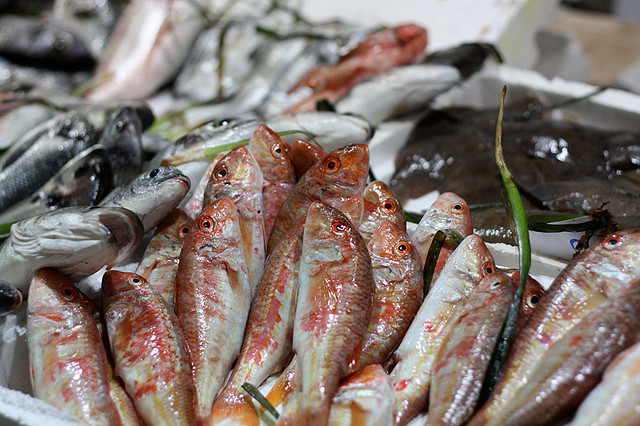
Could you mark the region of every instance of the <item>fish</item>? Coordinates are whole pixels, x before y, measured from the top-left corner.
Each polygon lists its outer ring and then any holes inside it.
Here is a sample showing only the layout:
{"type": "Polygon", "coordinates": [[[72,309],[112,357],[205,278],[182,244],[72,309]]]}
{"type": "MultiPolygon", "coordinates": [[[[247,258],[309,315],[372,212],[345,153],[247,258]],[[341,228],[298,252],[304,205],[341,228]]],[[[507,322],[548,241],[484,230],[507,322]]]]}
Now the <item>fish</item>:
{"type": "Polygon", "coordinates": [[[605,368],[617,355],[637,341],[640,322],[640,279],[635,279],[629,286],[605,301],[588,314],[544,353],[544,359],[533,366],[527,382],[513,393],[505,407],[494,415],[486,425],[521,424],[548,424],[562,419],[564,415],[572,413],[582,400],[599,382],[605,368]]]}
{"type": "Polygon", "coordinates": [[[503,409],[509,397],[528,381],[535,366],[556,343],[594,309],[605,301],[632,285],[640,275],[639,259],[640,230],[626,230],[611,234],[573,258],[554,280],[512,343],[511,348],[501,371],[500,377],[489,398],[471,420],[471,424],[483,423],[503,409]]]}
{"type": "Polygon", "coordinates": [[[263,187],[262,194],[264,207],[263,211],[265,236],[269,236],[278,211],[292,190],[296,182],[295,170],[289,154],[290,148],[286,141],[266,126],[262,125],[257,128],[249,142],[248,147],[250,151],[255,157],[262,171],[263,177],[263,187]]]}
{"type": "Polygon", "coordinates": [[[368,146],[363,144],[351,144],[333,151],[328,154],[320,161],[310,168],[298,182],[278,213],[267,246],[267,254],[273,250],[291,224],[304,215],[313,201],[320,200],[324,198],[340,195],[360,195],[364,188],[369,164],[369,153],[368,146]]]}
{"type": "Polygon", "coordinates": [[[266,241],[264,225],[262,189],[263,191],[263,178],[261,169],[255,158],[247,146],[238,146],[217,161],[208,183],[205,189],[203,205],[207,206],[217,199],[224,198],[230,198],[238,210],[243,247],[245,252],[245,257],[249,271],[249,278],[254,292],[264,268],[266,253],[266,241]]]}
{"type": "Polygon", "coordinates": [[[370,254],[375,288],[373,298],[371,317],[363,339],[362,350],[357,361],[357,369],[370,364],[383,364],[400,343],[423,301],[423,279],[419,256],[405,230],[394,222],[385,219],[374,232],[367,247],[370,254]]]}
{"type": "Polygon", "coordinates": [[[403,229],[406,229],[406,222],[402,206],[397,198],[385,182],[379,181],[373,181],[366,186],[363,192],[363,196],[365,201],[365,208],[363,220],[359,226],[359,231],[367,243],[369,243],[371,236],[383,221],[388,220],[398,225],[403,229]]]}
{"type": "Polygon", "coordinates": [[[121,424],[119,415],[114,402],[110,396],[110,385],[107,373],[108,358],[95,317],[96,308],[88,298],[76,288],[72,281],[63,275],[47,269],[42,269],[37,272],[29,289],[29,299],[27,323],[27,337],[29,349],[29,359],[34,395],[73,417],[90,424],[116,425],[121,424]]]}
{"type": "Polygon", "coordinates": [[[509,309],[516,293],[518,282],[502,272],[496,272],[485,277],[471,293],[462,311],[447,326],[447,334],[433,362],[427,421],[427,425],[463,425],[472,415],[478,402],[483,381],[509,309]]]}
{"type": "Polygon", "coordinates": [[[636,409],[639,403],[637,390],[640,377],[637,373],[638,354],[640,349],[640,343],[636,343],[617,356],[608,365],[603,374],[602,380],[583,400],[569,424],[575,426],[628,425],[636,424],[640,419],[636,409]]]}
{"type": "MultiPolygon", "coordinates": [[[[524,325],[530,315],[534,312],[543,296],[546,294],[545,288],[535,279],[529,275],[526,282],[521,304],[516,325],[516,334],[524,325]]],[[[515,271],[511,276],[516,283],[520,283],[520,271],[515,271]]]]}
{"type": "Polygon", "coordinates": [[[328,154],[326,151],[319,146],[302,139],[296,139],[291,145],[291,156],[296,174],[296,178],[300,179],[312,165],[328,154]]]}
{"type": "Polygon", "coordinates": [[[175,309],[182,332],[188,345],[196,392],[196,422],[206,423],[210,417],[213,403],[241,349],[244,332],[250,309],[252,292],[247,264],[245,260],[237,208],[229,198],[221,198],[203,209],[184,241],[178,266],[175,290],[175,309]]]}
{"type": "Polygon", "coordinates": [[[100,202],[99,207],[121,207],[136,213],[143,225],[144,233],[153,229],[172,211],[179,205],[189,191],[191,184],[189,178],[182,173],[180,169],[170,166],[161,166],[147,171],[125,184],[119,186],[112,191],[100,202]]]}
{"type": "MultiPolygon", "coordinates": [[[[412,240],[420,256],[423,267],[425,267],[427,256],[435,235],[438,230],[443,231],[452,230],[456,232],[463,238],[472,234],[473,228],[469,207],[465,200],[454,193],[446,192],[439,195],[435,202],[429,207],[414,230],[412,236],[412,240]]],[[[439,254],[433,274],[432,283],[434,282],[451,254],[455,248],[455,243],[448,237],[444,243],[439,254]]]]}
{"type": "Polygon", "coordinates": [[[414,24],[406,24],[391,28],[387,28],[371,33],[347,54],[341,57],[337,64],[315,68],[307,72],[289,91],[293,92],[304,87],[310,87],[314,93],[300,103],[287,109],[286,113],[315,110],[318,100],[326,100],[333,105],[356,84],[383,71],[396,66],[410,63],[422,54],[427,45],[427,30],[414,24]]]}
{"type": "Polygon", "coordinates": [[[0,55],[18,64],[66,71],[88,70],[93,67],[94,61],[89,50],[84,41],[71,30],[66,28],[58,22],[51,20],[33,18],[7,14],[0,17],[0,55]]]}
{"type": "Polygon", "coordinates": [[[14,311],[21,305],[23,299],[22,294],[19,290],[10,284],[0,279],[0,317],[14,311]]]}
{"type": "Polygon", "coordinates": [[[89,276],[105,266],[112,267],[124,260],[136,249],[143,235],[142,224],[137,216],[130,211],[119,207],[70,207],[59,209],[23,220],[12,225],[9,238],[0,246],[0,275],[4,280],[24,293],[27,293],[33,273],[44,267],[50,267],[72,279],[76,279],[89,276]]]}
{"type": "Polygon", "coordinates": [[[332,401],[329,418],[329,425],[388,425],[392,424],[392,408],[393,390],[388,376],[380,364],[371,364],[348,376],[340,385],[332,401]]]}
{"type": "Polygon", "coordinates": [[[391,357],[395,363],[390,375],[396,393],[394,405],[394,424],[405,424],[424,409],[428,403],[431,380],[431,371],[439,349],[446,335],[447,326],[455,315],[462,310],[470,295],[482,279],[496,271],[495,261],[481,238],[473,234],[465,238],[452,253],[441,272],[429,291],[402,341],[391,357]]]}
{"type": "Polygon", "coordinates": [[[195,424],[195,391],[187,349],[177,318],[160,293],[140,275],[113,270],[105,271],[102,280],[102,302],[109,340],[115,363],[115,372],[122,380],[143,422],[156,425],[195,424]]]}
{"type": "Polygon", "coordinates": [[[241,351],[229,380],[214,402],[211,419],[212,423],[220,423],[226,420],[231,420],[246,425],[259,425],[258,414],[248,396],[241,387],[246,381],[258,386],[271,374],[275,373],[291,357],[295,314],[296,297],[298,290],[298,270],[302,248],[303,228],[304,223],[300,221],[287,234],[266,261],[264,272],[258,284],[247,323],[241,351]]]}
{"type": "Polygon", "coordinates": [[[10,148],[14,142],[15,142],[27,132],[41,123],[48,120],[54,115],[55,111],[52,107],[43,104],[16,101],[15,106],[9,107],[5,104],[0,111],[0,149],[6,150],[10,148]]]}
{"type": "Polygon", "coordinates": [[[9,223],[47,212],[61,207],[97,205],[113,188],[113,171],[104,147],[98,145],[94,145],[75,156],[31,196],[15,204],[0,215],[0,223],[9,223]]]}
{"type": "Polygon", "coordinates": [[[347,374],[349,361],[355,352],[361,349],[362,338],[368,324],[371,311],[371,300],[374,287],[370,258],[363,239],[349,219],[337,210],[320,202],[313,202],[309,208],[305,224],[299,272],[299,285],[293,337],[293,348],[298,358],[296,373],[296,389],[287,403],[277,424],[327,424],[330,405],[341,379],[347,374]]]}
{"type": "Polygon", "coordinates": [[[193,221],[181,208],[175,208],[157,227],[152,238],[144,252],[135,272],[144,278],[160,292],[168,306],[173,310],[175,282],[180,253],[182,249],[183,242],[193,225],[193,221]]]}

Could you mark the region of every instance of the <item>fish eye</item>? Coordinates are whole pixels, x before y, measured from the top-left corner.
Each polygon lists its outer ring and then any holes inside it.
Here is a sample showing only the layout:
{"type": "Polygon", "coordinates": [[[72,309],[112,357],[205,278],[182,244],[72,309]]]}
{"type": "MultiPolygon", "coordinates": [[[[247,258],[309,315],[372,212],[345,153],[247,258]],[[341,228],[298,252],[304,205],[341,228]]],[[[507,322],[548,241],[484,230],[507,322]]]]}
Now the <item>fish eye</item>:
{"type": "Polygon", "coordinates": [[[610,249],[612,249],[619,245],[622,241],[622,237],[619,235],[613,235],[609,237],[606,240],[605,248],[610,249]]]}
{"type": "Polygon", "coordinates": [[[150,178],[154,178],[159,174],[160,170],[156,168],[149,172],[149,176],[150,178]]]}
{"type": "Polygon", "coordinates": [[[391,200],[385,200],[380,206],[381,210],[389,214],[395,213],[397,209],[397,206],[395,202],[391,200]]]}
{"type": "Polygon", "coordinates": [[[501,281],[499,280],[496,281],[490,285],[490,288],[493,289],[497,288],[501,285],[501,281]]]}
{"type": "Polygon", "coordinates": [[[129,282],[133,285],[138,285],[142,283],[142,280],[140,278],[136,277],[131,277],[129,280],[129,282]]]}
{"type": "Polygon", "coordinates": [[[209,218],[206,217],[201,220],[200,225],[201,229],[204,230],[209,231],[213,229],[213,221],[209,218]]]}
{"type": "Polygon", "coordinates": [[[332,231],[337,234],[344,234],[347,230],[347,225],[340,221],[337,220],[332,223],[332,231]]]}
{"type": "Polygon", "coordinates": [[[125,128],[125,124],[124,120],[120,120],[116,122],[115,126],[115,130],[117,133],[121,133],[124,129],[125,128]]]}
{"type": "Polygon", "coordinates": [[[68,300],[72,300],[74,297],[76,293],[76,289],[70,285],[63,285],[60,289],[60,293],[64,299],[68,300]]]}
{"type": "Polygon", "coordinates": [[[339,170],[340,166],[341,165],[339,160],[338,159],[333,157],[329,157],[324,161],[323,166],[324,171],[328,173],[333,173],[339,170]]]}
{"type": "Polygon", "coordinates": [[[490,263],[485,263],[482,268],[486,275],[488,275],[492,274],[495,270],[494,266],[490,263]]]}
{"type": "Polygon", "coordinates": [[[282,145],[279,143],[277,143],[272,146],[271,151],[272,155],[277,158],[283,158],[284,156],[284,152],[285,152],[282,145]]]}
{"type": "Polygon", "coordinates": [[[187,226],[185,226],[180,229],[180,234],[183,238],[184,237],[189,233],[189,227],[187,226]]]}
{"type": "Polygon", "coordinates": [[[217,170],[215,173],[215,175],[218,179],[223,180],[227,179],[228,177],[228,171],[226,167],[227,166],[221,165],[217,170]]]}
{"type": "Polygon", "coordinates": [[[453,207],[454,210],[461,211],[464,209],[463,205],[458,203],[457,205],[456,203],[453,207]]]}
{"type": "Polygon", "coordinates": [[[533,308],[536,306],[539,301],[539,296],[537,295],[532,295],[527,299],[526,304],[528,307],[533,308]]]}
{"type": "Polygon", "coordinates": [[[404,241],[399,243],[394,247],[394,251],[398,254],[404,256],[410,254],[412,251],[412,246],[404,241]]]}

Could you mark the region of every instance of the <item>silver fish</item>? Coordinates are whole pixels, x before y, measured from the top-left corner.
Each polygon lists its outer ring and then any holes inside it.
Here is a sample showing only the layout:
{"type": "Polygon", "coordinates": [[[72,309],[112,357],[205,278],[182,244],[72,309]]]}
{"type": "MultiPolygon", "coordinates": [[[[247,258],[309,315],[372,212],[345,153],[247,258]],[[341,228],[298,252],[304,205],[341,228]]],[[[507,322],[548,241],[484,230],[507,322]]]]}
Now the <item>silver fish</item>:
{"type": "Polygon", "coordinates": [[[0,280],[0,317],[8,313],[13,311],[19,307],[22,302],[22,293],[18,289],[2,280],[0,280]]]}
{"type": "Polygon", "coordinates": [[[105,147],[112,169],[118,172],[113,175],[114,179],[113,185],[116,186],[127,182],[141,172],[142,168],[142,122],[133,107],[123,107],[115,111],[111,116],[98,141],[98,144],[105,147]]]}
{"type": "Polygon", "coordinates": [[[163,219],[177,207],[190,189],[190,180],[180,170],[170,166],[164,166],[152,169],[134,179],[128,183],[115,188],[99,205],[103,207],[122,207],[134,212],[140,219],[143,225],[145,233],[157,226],[163,219]]]}

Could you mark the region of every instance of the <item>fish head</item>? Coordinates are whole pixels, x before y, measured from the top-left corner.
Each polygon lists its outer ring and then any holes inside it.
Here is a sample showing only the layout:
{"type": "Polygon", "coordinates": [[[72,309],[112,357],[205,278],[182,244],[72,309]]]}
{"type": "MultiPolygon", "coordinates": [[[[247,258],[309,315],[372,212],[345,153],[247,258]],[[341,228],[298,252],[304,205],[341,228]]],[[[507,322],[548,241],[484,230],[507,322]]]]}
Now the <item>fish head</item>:
{"type": "MultiPolygon", "coordinates": [[[[535,309],[538,303],[545,293],[544,287],[536,280],[532,277],[528,276],[525,286],[522,302],[520,309],[522,315],[529,316],[535,309]]],[[[517,271],[512,274],[512,278],[518,286],[520,282],[520,271],[517,271]]]]}
{"type": "Polygon", "coordinates": [[[29,288],[28,305],[28,314],[49,312],[53,315],[59,315],[64,312],[80,307],[86,311],[96,313],[97,309],[93,302],[77,288],[73,282],[65,275],[48,268],[38,270],[34,275],[29,288]]]}
{"type": "Polygon", "coordinates": [[[415,262],[416,266],[420,264],[418,253],[404,229],[392,221],[384,220],[372,234],[368,247],[371,257],[376,257],[383,260],[384,264],[389,262],[405,264],[409,262],[415,262]]]}
{"type": "Polygon", "coordinates": [[[473,229],[469,207],[465,200],[454,193],[450,192],[445,192],[440,195],[430,207],[424,217],[425,221],[435,222],[439,229],[452,229],[458,231],[464,238],[472,233],[473,229]]]}
{"type": "Polygon", "coordinates": [[[440,276],[448,275],[445,271],[452,267],[465,277],[465,281],[476,285],[483,279],[496,271],[496,266],[492,255],[481,237],[475,234],[471,234],[464,239],[455,249],[445,264],[440,276]]]}
{"type": "Polygon", "coordinates": [[[22,292],[10,284],[4,281],[5,280],[0,280],[0,317],[17,309],[21,304],[23,299],[22,292]]]}
{"type": "Polygon", "coordinates": [[[104,307],[109,306],[117,295],[134,290],[138,287],[145,285],[146,279],[139,275],[131,272],[125,272],[112,269],[105,272],[102,279],[102,299],[104,307]]]}
{"type": "Polygon", "coordinates": [[[349,195],[362,194],[368,174],[369,166],[369,147],[365,144],[352,144],[336,149],[328,154],[310,168],[300,180],[302,184],[307,186],[309,192],[323,198],[336,194],[349,195]]]}
{"type": "Polygon", "coordinates": [[[362,196],[358,195],[341,196],[335,196],[329,197],[323,200],[325,203],[339,210],[346,215],[354,226],[359,226],[360,222],[361,222],[364,210],[364,200],[362,196]]]}
{"type": "Polygon", "coordinates": [[[241,238],[238,212],[232,200],[228,198],[221,198],[216,200],[204,208],[195,220],[192,228],[189,232],[185,240],[184,247],[195,245],[217,251],[221,251],[232,245],[240,247],[241,243],[241,238]]]}
{"type": "Polygon", "coordinates": [[[285,139],[266,126],[261,124],[253,134],[249,142],[248,147],[250,151],[255,157],[263,172],[271,180],[295,182],[295,173],[290,156],[290,148],[285,139]]]}
{"type": "Polygon", "coordinates": [[[117,109],[111,116],[98,142],[101,145],[106,149],[113,169],[116,173],[114,176],[115,180],[114,185],[118,185],[128,181],[139,173],[142,168],[142,124],[140,119],[134,108],[128,106],[117,109]]]}
{"type": "Polygon", "coordinates": [[[305,174],[308,169],[314,164],[328,154],[326,151],[320,147],[302,139],[297,139],[292,143],[290,156],[298,179],[305,174]]]}
{"type": "Polygon", "coordinates": [[[117,254],[115,258],[108,262],[108,266],[112,266],[121,262],[127,258],[134,252],[141,240],[144,233],[143,224],[137,215],[133,212],[124,208],[116,207],[98,207],[90,210],[87,213],[88,220],[96,220],[101,224],[106,227],[116,243],[117,249],[117,254]]]}
{"type": "Polygon", "coordinates": [[[380,221],[385,220],[390,220],[405,228],[406,224],[403,210],[400,202],[395,194],[387,184],[381,181],[374,181],[365,187],[363,194],[364,199],[370,203],[364,206],[369,206],[366,213],[379,218],[380,221]]]}
{"type": "MultiPolygon", "coordinates": [[[[218,160],[212,173],[207,188],[213,188],[216,186],[240,186],[254,188],[262,190],[262,184],[263,178],[261,169],[256,159],[247,146],[242,145],[235,148],[218,160]]],[[[205,192],[209,193],[211,191],[207,190],[205,192]]]]}
{"type": "Polygon", "coordinates": [[[356,240],[363,240],[357,229],[348,217],[337,209],[322,202],[313,202],[309,208],[305,223],[304,236],[304,240],[309,241],[311,245],[318,247],[325,247],[332,251],[344,245],[353,245],[357,243],[356,240]]]}
{"type": "Polygon", "coordinates": [[[193,225],[193,219],[183,210],[179,208],[175,208],[157,227],[155,233],[156,235],[161,234],[167,234],[177,241],[183,241],[193,225]]]}
{"type": "Polygon", "coordinates": [[[518,285],[512,276],[500,271],[495,271],[487,275],[479,282],[476,292],[489,293],[489,294],[496,293],[510,293],[515,294],[518,285]]]}

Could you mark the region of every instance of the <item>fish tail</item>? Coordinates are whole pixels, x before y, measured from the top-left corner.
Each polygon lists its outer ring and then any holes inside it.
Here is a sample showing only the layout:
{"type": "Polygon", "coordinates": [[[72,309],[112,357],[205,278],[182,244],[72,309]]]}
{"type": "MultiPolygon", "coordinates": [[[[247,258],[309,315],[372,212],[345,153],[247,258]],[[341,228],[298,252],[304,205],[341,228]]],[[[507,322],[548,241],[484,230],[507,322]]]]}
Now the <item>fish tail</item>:
{"type": "Polygon", "coordinates": [[[277,407],[282,404],[282,403],[295,389],[295,384],[293,381],[294,378],[287,369],[278,377],[272,388],[267,395],[266,398],[274,407],[277,407]]]}
{"type": "Polygon", "coordinates": [[[224,421],[242,425],[253,426],[260,426],[260,421],[256,410],[248,395],[240,394],[229,398],[218,398],[214,404],[211,413],[210,424],[218,424],[224,421]]]}

